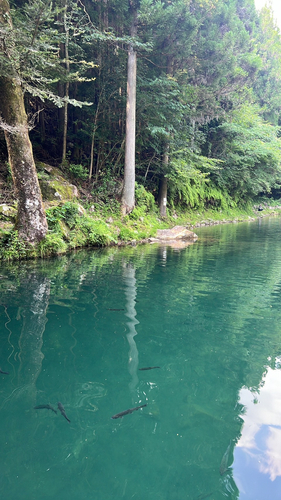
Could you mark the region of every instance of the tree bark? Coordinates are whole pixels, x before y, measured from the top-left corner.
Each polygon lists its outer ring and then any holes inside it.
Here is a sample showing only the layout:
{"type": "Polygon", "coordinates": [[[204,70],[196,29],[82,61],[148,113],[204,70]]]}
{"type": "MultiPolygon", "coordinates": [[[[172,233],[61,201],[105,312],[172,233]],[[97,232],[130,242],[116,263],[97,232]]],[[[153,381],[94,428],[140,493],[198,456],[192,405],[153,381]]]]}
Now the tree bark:
{"type": "MultiPolygon", "coordinates": [[[[18,209],[16,227],[19,232],[19,236],[29,242],[34,243],[39,241],[46,235],[48,228],[33,155],[32,146],[29,137],[27,118],[24,106],[23,93],[20,80],[15,71],[10,77],[4,76],[0,78],[0,87],[1,91],[0,108],[1,120],[0,125],[4,130],[8,153],[8,157],[10,165],[15,189],[15,193],[18,201],[18,209]]],[[[9,4],[7,0],[0,0],[0,26],[13,28],[10,15],[9,4]]],[[[4,57],[9,58],[9,55],[5,48],[5,41],[0,42],[0,51],[4,57]]]]}
{"type": "Polygon", "coordinates": [[[158,200],[160,212],[161,217],[166,217],[167,199],[167,194],[168,182],[166,177],[165,176],[166,171],[167,173],[169,159],[168,154],[168,147],[166,144],[166,150],[164,154],[163,161],[164,172],[161,177],[160,182],[158,200]]]}
{"type": "MultiPolygon", "coordinates": [[[[67,100],[69,97],[69,79],[68,81],[69,75],[70,66],[69,59],[69,29],[67,23],[67,12],[68,4],[67,0],[66,0],[64,8],[64,21],[65,39],[64,48],[65,60],[65,64],[67,75],[67,80],[65,84],[65,92],[64,96],[67,100]]],[[[62,158],[62,162],[66,161],[67,134],[68,120],[68,103],[66,99],[64,106],[63,130],[63,139],[62,158]]]]}
{"type": "MultiPolygon", "coordinates": [[[[169,139],[167,138],[164,148],[163,161],[163,172],[160,179],[159,189],[158,196],[158,201],[160,212],[161,217],[166,217],[167,211],[167,200],[168,184],[168,180],[165,176],[168,171],[169,163],[169,139]]],[[[173,56],[168,54],[167,59],[167,68],[166,72],[168,76],[173,74],[173,56]]]]}
{"type": "MultiPolygon", "coordinates": [[[[136,119],[136,78],[137,58],[137,54],[132,44],[130,43],[128,53],[127,84],[127,94],[126,117],[126,131],[125,154],[124,181],[121,204],[121,212],[123,216],[129,213],[134,209],[135,203],[135,141],[136,119]]],[[[132,37],[136,36],[137,28],[137,11],[135,10],[133,14],[133,22],[131,28],[131,35],[132,37]]]]}

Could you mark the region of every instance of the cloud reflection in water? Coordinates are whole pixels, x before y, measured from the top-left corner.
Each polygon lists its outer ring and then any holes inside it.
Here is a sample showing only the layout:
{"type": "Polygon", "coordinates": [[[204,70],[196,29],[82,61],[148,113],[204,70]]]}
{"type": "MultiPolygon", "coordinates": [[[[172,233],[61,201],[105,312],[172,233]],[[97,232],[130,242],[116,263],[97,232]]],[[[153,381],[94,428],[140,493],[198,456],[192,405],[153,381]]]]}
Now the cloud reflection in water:
{"type": "MultiPolygon", "coordinates": [[[[260,495],[265,494],[265,488],[270,488],[270,482],[277,482],[280,488],[281,482],[281,374],[281,370],[268,368],[267,373],[264,378],[264,384],[261,388],[259,394],[253,394],[249,389],[243,388],[240,392],[240,402],[245,408],[246,412],[242,416],[244,423],[241,437],[236,447],[234,466],[234,478],[242,494],[242,498],[253,498],[250,494],[245,495],[250,483],[260,490],[260,495]],[[265,484],[266,479],[267,487],[265,484]]],[[[275,496],[270,499],[275,500],[275,496]]]]}

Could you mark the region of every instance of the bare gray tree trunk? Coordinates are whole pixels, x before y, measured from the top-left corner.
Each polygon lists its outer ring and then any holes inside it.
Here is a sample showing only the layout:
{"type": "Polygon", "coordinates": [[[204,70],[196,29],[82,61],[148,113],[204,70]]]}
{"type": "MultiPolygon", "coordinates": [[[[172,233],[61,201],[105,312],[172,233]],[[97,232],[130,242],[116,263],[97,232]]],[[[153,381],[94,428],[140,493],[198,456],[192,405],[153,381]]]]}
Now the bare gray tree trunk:
{"type": "MultiPolygon", "coordinates": [[[[160,212],[161,217],[166,217],[167,211],[167,200],[168,184],[168,180],[166,176],[165,176],[168,171],[169,163],[169,139],[167,138],[164,148],[163,161],[163,172],[160,179],[159,189],[158,196],[158,201],[160,212]]],[[[167,57],[167,72],[166,70],[167,75],[173,75],[173,58],[170,54],[167,57]]]]}
{"type": "MultiPolygon", "coordinates": [[[[64,47],[65,59],[65,63],[67,74],[68,79],[70,66],[69,59],[69,29],[67,23],[67,10],[68,4],[67,0],[66,0],[64,10],[64,20],[65,40],[64,47]]],[[[68,103],[66,99],[64,106],[63,132],[63,138],[62,159],[63,163],[66,159],[67,133],[68,119],[68,103]]],[[[69,82],[67,79],[65,86],[65,92],[64,97],[68,100],[69,96],[69,82]]]]}
{"type": "Polygon", "coordinates": [[[163,162],[164,172],[161,177],[160,182],[158,200],[160,212],[161,217],[166,217],[167,199],[167,192],[168,182],[166,177],[165,176],[165,172],[167,171],[168,167],[169,160],[168,151],[168,145],[163,157],[163,162]]]}
{"type": "Polygon", "coordinates": [[[100,94],[95,115],[94,121],[94,125],[92,135],[91,147],[90,160],[89,176],[89,180],[91,180],[93,171],[94,159],[94,149],[95,135],[97,128],[97,123],[99,112],[99,107],[101,99],[101,95],[100,94]]]}
{"type": "MultiPolygon", "coordinates": [[[[126,117],[126,131],[125,154],[124,181],[121,204],[121,212],[124,216],[129,213],[134,209],[135,203],[135,141],[136,119],[136,82],[137,60],[137,54],[132,44],[130,43],[128,53],[127,84],[127,94],[126,117]]],[[[133,17],[133,21],[131,29],[131,37],[136,36],[137,28],[137,13],[135,10],[133,17]]]]}
{"type": "MultiPolygon", "coordinates": [[[[8,153],[8,157],[10,165],[15,189],[15,193],[18,201],[18,210],[16,226],[19,232],[20,237],[31,243],[39,242],[46,235],[48,228],[33,155],[32,146],[29,137],[27,118],[24,106],[23,94],[20,80],[15,71],[10,77],[4,76],[0,78],[0,86],[1,96],[0,103],[1,125],[4,130],[8,153]]],[[[0,0],[0,26],[13,28],[10,15],[9,4],[7,0],[0,0]]],[[[5,58],[9,59],[9,54],[5,47],[5,41],[0,42],[0,51],[5,58]]]]}

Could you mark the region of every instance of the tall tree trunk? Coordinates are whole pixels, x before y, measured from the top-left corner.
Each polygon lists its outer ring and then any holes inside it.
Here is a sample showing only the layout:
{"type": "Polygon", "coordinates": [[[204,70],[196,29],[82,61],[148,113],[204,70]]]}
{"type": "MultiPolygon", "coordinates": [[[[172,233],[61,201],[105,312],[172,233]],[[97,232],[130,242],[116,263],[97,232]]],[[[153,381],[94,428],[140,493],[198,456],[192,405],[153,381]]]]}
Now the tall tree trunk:
{"type": "Polygon", "coordinates": [[[165,176],[166,171],[167,173],[169,159],[168,154],[168,145],[166,145],[166,150],[164,154],[163,161],[163,167],[164,172],[161,177],[160,182],[158,200],[160,211],[161,218],[162,217],[166,217],[167,199],[167,192],[168,182],[166,177],[165,176]]]}
{"type": "MultiPolygon", "coordinates": [[[[64,19],[65,41],[64,48],[65,60],[65,64],[67,75],[67,80],[65,84],[65,93],[64,97],[68,100],[69,96],[69,71],[70,67],[69,58],[69,29],[67,23],[67,12],[68,4],[67,0],[66,0],[64,10],[64,19]]],[[[63,132],[63,139],[62,158],[62,162],[65,162],[66,158],[67,135],[68,117],[68,103],[66,99],[64,106],[63,132]]]]}
{"type": "Polygon", "coordinates": [[[95,114],[93,130],[92,135],[91,146],[90,161],[89,176],[89,180],[91,180],[93,171],[94,159],[94,149],[95,135],[97,128],[97,124],[99,112],[99,108],[101,100],[101,95],[100,93],[99,97],[95,114]]]}
{"type": "MultiPolygon", "coordinates": [[[[165,176],[168,171],[169,163],[169,139],[167,138],[164,148],[163,161],[163,172],[160,179],[158,197],[158,201],[160,212],[161,217],[166,217],[167,209],[167,200],[168,184],[168,180],[165,176]]],[[[167,59],[167,71],[166,69],[167,76],[172,75],[173,71],[173,56],[168,54],[167,59]]]]}
{"type": "MultiPolygon", "coordinates": [[[[15,192],[18,202],[18,210],[16,228],[18,229],[20,237],[31,243],[39,241],[46,235],[48,227],[46,218],[43,206],[41,193],[34,161],[32,147],[29,137],[27,118],[24,106],[23,94],[20,80],[15,72],[9,77],[4,76],[0,78],[0,86],[1,96],[0,103],[1,125],[4,130],[8,153],[8,157],[14,182],[15,192]]],[[[9,4],[7,0],[0,0],[0,26],[13,28],[10,15],[9,4]]],[[[0,42],[0,52],[4,57],[8,59],[9,55],[5,48],[5,41],[0,42]]]]}
{"type": "MultiPolygon", "coordinates": [[[[135,205],[135,140],[136,118],[136,79],[137,57],[133,44],[130,43],[128,53],[127,84],[127,94],[126,117],[126,133],[125,154],[124,183],[121,204],[121,213],[125,215],[131,212],[135,205]]],[[[132,37],[136,36],[137,28],[137,11],[134,9],[133,16],[133,20],[131,28],[131,35],[132,37]]]]}

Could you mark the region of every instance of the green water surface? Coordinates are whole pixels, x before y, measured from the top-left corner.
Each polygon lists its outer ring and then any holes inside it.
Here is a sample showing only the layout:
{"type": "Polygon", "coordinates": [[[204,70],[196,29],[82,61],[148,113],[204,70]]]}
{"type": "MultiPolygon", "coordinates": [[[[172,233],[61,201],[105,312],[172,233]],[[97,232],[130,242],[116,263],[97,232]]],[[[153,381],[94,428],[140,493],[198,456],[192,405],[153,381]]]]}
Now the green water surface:
{"type": "Polygon", "coordinates": [[[200,228],[198,243],[182,249],[153,245],[80,252],[47,261],[13,263],[0,265],[0,368],[9,374],[0,374],[1,458],[0,495],[2,500],[92,500],[204,500],[238,499],[243,500],[279,500],[281,496],[281,278],[281,220],[276,218],[249,223],[200,228]],[[121,418],[111,419],[115,414],[140,405],[148,405],[121,418]],[[69,422],[56,406],[62,402],[69,422]],[[57,410],[33,408],[47,403],[57,410]],[[150,371],[139,369],[158,366],[150,371]]]}

